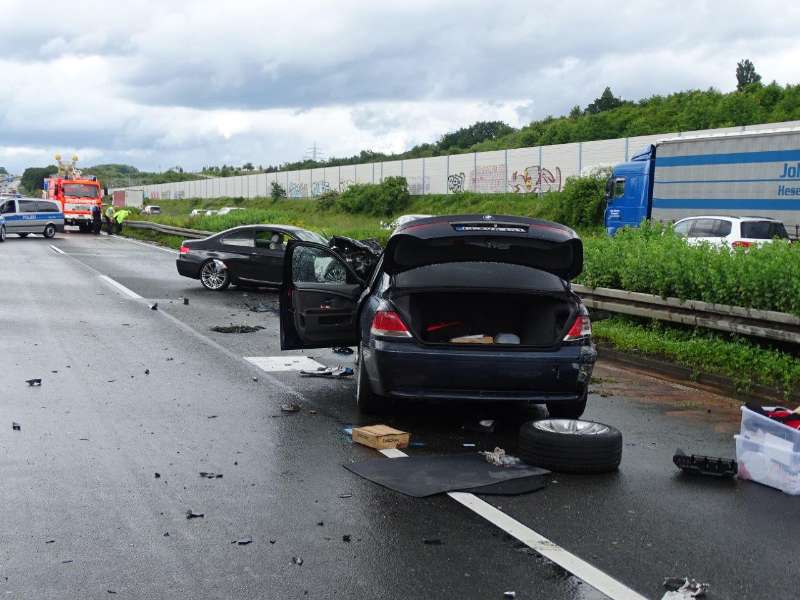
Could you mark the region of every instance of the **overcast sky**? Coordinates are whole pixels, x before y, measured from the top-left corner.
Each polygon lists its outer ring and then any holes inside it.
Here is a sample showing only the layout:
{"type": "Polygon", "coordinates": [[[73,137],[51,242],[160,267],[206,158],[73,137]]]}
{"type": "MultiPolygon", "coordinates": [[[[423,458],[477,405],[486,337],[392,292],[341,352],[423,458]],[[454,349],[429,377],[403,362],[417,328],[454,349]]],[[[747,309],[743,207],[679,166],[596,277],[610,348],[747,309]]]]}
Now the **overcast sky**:
{"type": "Polygon", "coordinates": [[[192,170],[208,164],[273,164],[301,159],[315,141],[327,156],[350,155],[362,149],[400,151],[477,120],[503,120],[515,126],[551,114],[565,114],[574,104],[586,105],[607,86],[628,100],[690,88],[734,89],[736,61],[749,56],[766,82],[800,83],[800,4],[782,1],[635,2],[450,1],[427,0],[314,2],[133,0],[122,2],[75,0],[66,4],[31,0],[0,1],[0,164],[18,172],[26,166],[50,164],[54,152],[79,154],[84,165],[119,161],[149,170],[179,165],[192,170]]]}

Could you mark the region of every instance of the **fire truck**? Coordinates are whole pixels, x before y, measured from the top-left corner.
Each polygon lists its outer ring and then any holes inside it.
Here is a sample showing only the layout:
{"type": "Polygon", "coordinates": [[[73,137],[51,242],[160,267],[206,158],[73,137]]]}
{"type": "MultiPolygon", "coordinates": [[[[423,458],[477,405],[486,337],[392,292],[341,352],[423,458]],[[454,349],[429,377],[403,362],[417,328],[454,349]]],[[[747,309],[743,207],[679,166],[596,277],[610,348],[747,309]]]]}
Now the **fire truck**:
{"type": "Polygon", "coordinates": [[[95,176],[83,177],[76,165],[78,158],[74,154],[71,161],[62,161],[60,155],[55,156],[58,167],[58,172],[44,180],[42,196],[47,199],[56,200],[61,204],[65,219],[65,225],[78,226],[81,232],[89,232],[92,227],[92,208],[95,204],[102,209],[102,192],[100,183],[95,176]]]}

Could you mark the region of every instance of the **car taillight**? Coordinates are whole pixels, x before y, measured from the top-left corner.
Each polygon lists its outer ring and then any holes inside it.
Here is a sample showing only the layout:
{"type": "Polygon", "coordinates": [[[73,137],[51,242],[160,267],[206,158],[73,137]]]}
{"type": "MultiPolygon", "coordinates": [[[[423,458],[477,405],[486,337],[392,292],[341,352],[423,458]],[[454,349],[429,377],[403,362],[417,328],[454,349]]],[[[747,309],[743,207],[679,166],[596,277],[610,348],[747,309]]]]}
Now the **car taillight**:
{"type": "Polygon", "coordinates": [[[753,246],[752,242],[743,241],[739,240],[733,242],[732,245],[733,248],[747,248],[753,246]]]}
{"type": "Polygon", "coordinates": [[[179,250],[179,253],[182,254],[188,254],[190,251],[189,247],[184,245],[182,245],[179,250]]]}
{"type": "Polygon", "coordinates": [[[564,342],[579,340],[591,336],[592,333],[590,317],[586,314],[579,314],[570,328],[563,340],[564,342]]]}
{"type": "Polygon", "coordinates": [[[377,336],[403,338],[410,338],[411,334],[399,315],[396,312],[388,310],[378,310],[375,314],[371,327],[371,333],[377,336]]]}

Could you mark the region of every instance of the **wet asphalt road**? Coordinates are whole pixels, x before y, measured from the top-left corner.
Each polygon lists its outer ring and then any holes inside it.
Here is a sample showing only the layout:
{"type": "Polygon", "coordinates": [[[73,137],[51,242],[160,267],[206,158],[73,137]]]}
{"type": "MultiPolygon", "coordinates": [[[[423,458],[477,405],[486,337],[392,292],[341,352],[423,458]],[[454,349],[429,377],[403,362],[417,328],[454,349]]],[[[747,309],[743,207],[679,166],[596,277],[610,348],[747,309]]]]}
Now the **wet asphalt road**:
{"type": "MultiPolygon", "coordinates": [[[[352,403],[353,382],[302,379],[292,372],[266,374],[242,359],[247,356],[279,356],[276,316],[247,309],[256,304],[275,306],[274,292],[232,289],[223,293],[205,292],[197,282],[176,276],[173,253],[121,239],[63,234],[52,243],[67,254],[57,254],[43,238],[11,239],[0,247],[3,269],[0,303],[1,356],[0,499],[5,513],[0,525],[0,593],[9,598],[185,598],[502,598],[505,590],[515,590],[518,598],[589,599],[606,597],[542,558],[446,496],[417,500],[382,489],[342,469],[342,463],[376,457],[375,451],[352,444],[341,428],[363,423],[352,403]],[[209,327],[233,323],[264,326],[255,333],[237,335],[214,333],[209,327]],[[131,299],[99,276],[106,275],[147,299],[131,299]],[[285,416],[279,409],[282,402],[299,402],[302,412],[285,416]],[[41,388],[28,388],[25,379],[43,377],[41,388]],[[218,479],[199,478],[200,470],[224,474],[218,479]],[[187,521],[187,509],[206,516],[187,521]],[[434,537],[441,545],[423,544],[434,537]]],[[[686,478],[670,464],[674,449],[732,457],[737,414],[732,402],[604,364],[586,416],[621,428],[626,442],[620,472],[601,476],[555,475],[548,489],[522,497],[486,497],[493,505],[649,598],[661,598],[663,577],[688,575],[712,584],[710,598],[796,598],[799,500],[755,484],[686,478]]],[[[408,450],[412,454],[470,451],[462,443],[515,450],[515,432],[522,421],[545,413],[486,407],[409,407],[382,421],[410,432],[425,446],[408,450]],[[492,417],[501,425],[493,435],[463,431],[462,424],[492,417]]],[[[352,364],[352,360],[323,349],[307,352],[322,364],[352,364]]]]}

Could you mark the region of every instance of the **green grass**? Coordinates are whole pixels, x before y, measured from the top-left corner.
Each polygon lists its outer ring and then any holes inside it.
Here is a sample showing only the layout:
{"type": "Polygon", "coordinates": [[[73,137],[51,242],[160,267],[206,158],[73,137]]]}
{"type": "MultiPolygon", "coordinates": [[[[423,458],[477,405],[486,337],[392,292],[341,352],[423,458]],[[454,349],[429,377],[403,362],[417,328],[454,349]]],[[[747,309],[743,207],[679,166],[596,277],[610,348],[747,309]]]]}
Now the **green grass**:
{"type": "Polygon", "coordinates": [[[696,374],[703,373],[720,375],[732,379],[740,391],[749,391],[755,383],[779,390],[787,397],[794,391],[800,379],[800,360],[788,353],[760,346],[740,337],[724,335],[698,330],[672,328],[656,322],[647,326],[622,317],[613,317],[593,323],[593,332],[596,340],[608,343],[618,350],[667,360],[690,369],[696,374]]]}
{"type": "Polygon", "coordinates": [[[124,227],[122,235],[132,238],[148,242],[178,250],[184,238],[177,236],[164,234],[157,232],[129,227],[124,227]]]}

